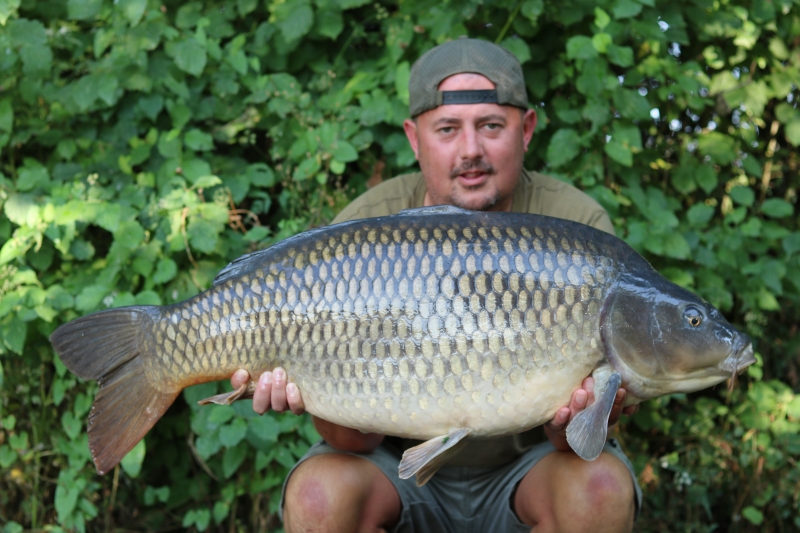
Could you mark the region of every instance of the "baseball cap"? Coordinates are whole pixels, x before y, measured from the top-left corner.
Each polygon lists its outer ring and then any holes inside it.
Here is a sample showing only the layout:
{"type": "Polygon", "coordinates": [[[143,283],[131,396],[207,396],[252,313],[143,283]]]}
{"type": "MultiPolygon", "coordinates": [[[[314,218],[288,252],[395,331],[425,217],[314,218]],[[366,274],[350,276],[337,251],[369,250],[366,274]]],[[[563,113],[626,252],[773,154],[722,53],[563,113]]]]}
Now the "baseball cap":
{"type": "Polygon", "coordinates": [[[412,118],[439,105],[455,104],[494,103],[528,109],[528,100],[521,65],[514,55],[500,46],[484,40],[463,37],[441,44],[426,52],[415,62],[410,71],[409,88],[409,110],[412,118]],[[494,83],[495,90],[439,91],[438,86],[445,78],[460,73],[476,73],[484,76],[494,83]]]}

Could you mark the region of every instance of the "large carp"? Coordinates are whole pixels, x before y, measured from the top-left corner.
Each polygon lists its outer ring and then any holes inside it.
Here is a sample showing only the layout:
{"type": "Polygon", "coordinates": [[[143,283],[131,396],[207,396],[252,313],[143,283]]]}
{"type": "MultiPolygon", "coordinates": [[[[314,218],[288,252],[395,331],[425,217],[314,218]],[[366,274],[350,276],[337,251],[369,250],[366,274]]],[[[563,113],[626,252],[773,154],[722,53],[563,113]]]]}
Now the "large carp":
{"type": "MultiPolygon", "coordinates": [[[[308,231],[236,260],[219,273],[210,289],[183,302],[165,306],[141,306],[112,309],[81,317],[55,330],[50,340],[66,366],[77,375],[101,384],[88,420],[90,450],[99,474],[107,472],[144,436],[186,386],[227,378],[240,367],[255,376],[281,365],[300,389],[307,411],[330,422],[366,431],[428,441],[406,452],[400,466],[401,478],[415,475],[423,484],[468,437],[488,437],[516,433],[548,422],[589,374],[595,378],[595,402],[568,424],[568,442],[583,459],[596,459],[605,444],[608,418],[617,388],[627,388],[627,405],[674,392],[691,392],[720,383],[755,361],[749,337],[736,331],[714,307],[658,274],[638,253],[616,237],[575,222],[527,214],[469,212],[450,206],[407,210],[398,215],[353,221],[308,231]]],[[[223,404],[252,395],[254,383],[210,400],[223,404]]]]}

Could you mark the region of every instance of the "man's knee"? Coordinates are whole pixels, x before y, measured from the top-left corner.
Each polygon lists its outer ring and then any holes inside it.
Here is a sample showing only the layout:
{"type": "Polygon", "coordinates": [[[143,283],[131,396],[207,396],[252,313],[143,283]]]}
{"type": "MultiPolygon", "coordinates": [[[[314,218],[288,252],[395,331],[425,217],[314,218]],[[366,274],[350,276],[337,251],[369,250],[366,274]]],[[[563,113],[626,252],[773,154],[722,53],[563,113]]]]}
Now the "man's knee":
{"type": "Polygon", "coordinates": [[[540,524],[543,531],[595,531],[622,532],[631,530],[635,513],[634,486],[629,470],[620,460],[608,453],[603,453],[594,461],[585,461],[573,453],[557,452],[545,457],[532,469],[519,485],[516,501],[518,516],[531,525],[540,524]]]}
{"type": "Polygon", "coordinates": [[[287,531],[294,532],[324,531],[329,532],[370,530],[381,526],[383,522],[391,521],[392,513],[395,509],[392,495],[396,500],[396,510],[399,517],[399,497],[384,487],[380,498],[376,499],[374,487],[383,484],[382,478],[391,486],[391,482],[373,465],[364,459],[344,454],[325,454],[310,458],[297,467],[287,483],[284,505],[284,520],[287,531]]]}
{"type": "Polygon", "coordinates": [[[633,480],[628,469],[619,459],[608,453],[603,453],[594,461],[580,461],[578,471],[585,481],[580,485],[584,494],[579,496],[595,513],[611,507],[619,509],[628,509],[633,511],[635,506],[633,480]]]}

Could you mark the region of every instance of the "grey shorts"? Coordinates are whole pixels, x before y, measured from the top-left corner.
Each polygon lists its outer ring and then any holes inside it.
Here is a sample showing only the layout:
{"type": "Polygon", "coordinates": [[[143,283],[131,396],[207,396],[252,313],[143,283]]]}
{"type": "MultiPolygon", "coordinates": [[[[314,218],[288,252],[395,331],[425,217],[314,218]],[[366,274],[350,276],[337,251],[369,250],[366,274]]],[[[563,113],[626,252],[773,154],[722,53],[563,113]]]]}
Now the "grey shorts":
{"type": "MultiPolygon", "coordinates": [[[[529,533],[531,528],[518,519],[512,507],[512,498],[518,484],[531,468],[544,457],[555,450],[548,441],[531,448],[511,463],[498,468],[444,467],[423,487],[417,487],[414,479],[401,480],[398,476],[398,465],[401,455],[392,445],[382,445],[371,454],[348,454],[366,459],[380,469],[393,484],[399,494],[402,506],[400,522],[390,531],[394,533],[412,533],[418,531],[435,531],[445,533],[456,533],[497,531],[529,533]]],[[[641,509],[642,493],[631,464],[613,438],[606,443],[604,450],[621,460],[629,470],[635,489],[636,517],[641,509]]],[[[311,447],[289,473],[283,487],[280,512],[282,518],[285,492],[287,481],[299,464],[311,457],[331,453],[347,453],[338,451],[322,441],[311,447]]]]}

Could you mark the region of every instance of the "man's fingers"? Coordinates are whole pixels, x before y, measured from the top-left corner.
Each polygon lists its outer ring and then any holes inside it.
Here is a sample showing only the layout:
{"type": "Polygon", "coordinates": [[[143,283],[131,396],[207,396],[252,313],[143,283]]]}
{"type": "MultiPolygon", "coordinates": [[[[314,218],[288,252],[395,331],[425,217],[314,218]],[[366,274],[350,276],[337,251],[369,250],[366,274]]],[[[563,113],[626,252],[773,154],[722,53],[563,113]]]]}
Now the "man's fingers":
{"type": "Polygon", "coordinates": [[[609,427],[615,425],[618,421],[622,412],[624,403],[626,396],[626,392],[624,388],[617,390],[614,402],[609,418],[609,427]]]}
{"type": "Polygon", "coordinates": [[[578,389],[573,393],[572,398],[570,404],[570,408],[574,414],[582,410],[586,407],[588,398],[588,392],[583,389],[578,389]]]}
{"type": "Polygon", "coordinates": [[[243,369],[238,369],[231,378],[231,384],[234,389],[237,389],[244,384],[249,380],[249,373],[243,369]]]}
{"type": "Polygon", "coordinates": [[[299,415],[305,412],[304,405],[299,389],[295,383],[288,383],[286,389],[287,401],[290,409],[294,414],[299,415]]]}
{"type": "Polygon", "coordinates": [[[639,404],[634,404],[636,405],[632,405],[624,407],[622,413],[628,416],[631,416],[638,412],[639,408],[639,404]]]}
{"type": "Polygon", "coordinates": [[[278,412],[282,412],[286,410],[288,406],[286,396],[286,388],[287,380],[285,371],[279,367],[273,371],[273,381],[271,401],[272,409],[278,412]]]}
{"type": "Polygon", "coordinates": [[[253,398],[253,410],[259,414],[263,414],[270,409],[271,401],[272,381],[273,377],[271,372],[264,372],[259,378],[253,398]]]}
{"type": "Polygon", "coordinates": [[[551,421],[547,424],[551,430],[555,431],[559,431],[563,429],[569,421],[571,412],[569,408],[563,407],[558,410],[551,421]]]}

